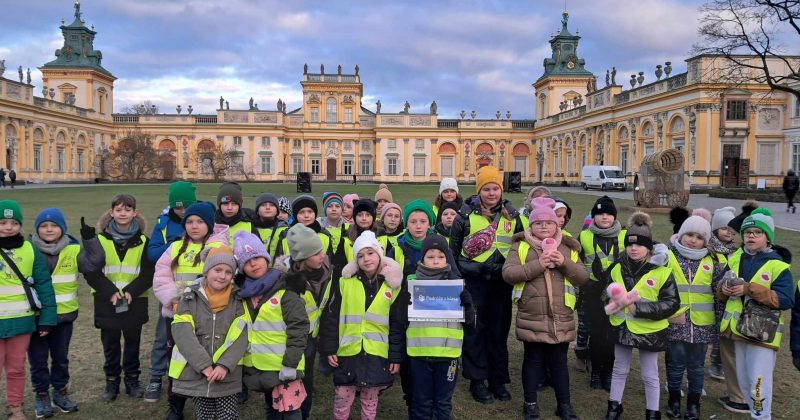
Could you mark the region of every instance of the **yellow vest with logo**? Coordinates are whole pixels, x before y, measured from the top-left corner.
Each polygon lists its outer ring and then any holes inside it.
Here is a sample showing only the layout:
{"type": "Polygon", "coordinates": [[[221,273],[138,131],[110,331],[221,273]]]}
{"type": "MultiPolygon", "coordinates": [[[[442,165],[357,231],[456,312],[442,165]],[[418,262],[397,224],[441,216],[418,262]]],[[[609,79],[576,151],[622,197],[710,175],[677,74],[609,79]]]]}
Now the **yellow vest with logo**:
{"type": "Polygon", "coordinates": [[[78,265],[77,258],[80,251],[80,245],[76,244],[69,244],[61,250],[55,267],[51,275],[52,282],[57,306],[57,314],[65,314],[73,312],[79,309],[77,276],[78,272],[78,265]]]}
{"type": "Polygon", "coordinates": [[[366,297],[364,287],[358,277],[342,278],[338,281],[342,298],[339,320],[339,345],[336,356],[353,356],[359,354],[362,350],[369,354],[388,359],[389,341],[389,320],[391,304],[396,300],[399,288],[392,289],[387,283],[383,282],[369,307],[365,311],[366,297]]]}
{"type": "MultiPolygon", "coordinates": [[[[457,358],[461,357],[464,334],[461,322],[426,321],[410,321],[406,333],[406,337],[407,355],[414,357],[426,357],[457,358]]],[[[412,282],[417,279],[415,275],[410,275],[407,281],[412,282]]]]}
{"type": "MultiPolygon", "coordinates": [[[[250,366],[262,371],[280,371],[283,365],[283,358],[286,351],[287,336],[285,323],[282,312],[282,299],[287,290],[279,290],[272,296],[262,301],[257,315],[250,325],[248,333],[249,347],[244,362],[244,366],[250,366]]],[[[295,369],[304,371],[304,355],[295,369]]],[[[246,315],[249,319],[253,319],[246,307],[246,315]]]]}
{"type": "MultiPolygon", "coordinates": [[[[584,257],[584,264],[590,275],[590,279],[596,281],[598,280],[593,272],[592,267],[593,262],[597,258],[601,258],[601,264],[603,269],[607,269],[614,260],[614,255],[605,255],[594,243],[594,235],[590,230],[586,229],[580,233],[579,237],[584,257]]],[[[627,231],[623,228],[617,236],[618,242],[618,252],[620,253],[624,252],[624,240],[627,231]]]]}
{"type": "MultiPolygon", "coordinates": [[[[784,271],[790,269],[790,265],[780,260],[770,260],[760,267],[749,281],[749,283],[758,284],[770,289],[775,279],[784,271]]],[[[719,331],[724,332],[730,329],[734,334],[747,340],[749,340],[738,332],[736,327],[743,309],[743,299],[739,297],[729,297],[726,303],[725,310],[719,331]]],[[[739,249],[731,255],[728,261],[728,265],[731,271],[735,273],[739,277],[739,269],[743,250],[739,249]]],[[[769,343],[763,343],[775,349],[779,349],[784,329],[784,322],[782,314],[777,332],[773,341],[769,343]]]]}
{"type": "Polygon", "coordinates": [[[127,249],[124,259],[121,262],[116,251],[113,240],[109,239],[102,235],[97,236],[104,251],[105,255],[105,264],[103,268],[103,273],[107,279],[113,283],[121,293],[124,287],[128,286],[131,282],[137,278],[139,274],[146,241],[146,236],[142,234],[140,238],[142,243],[136,247],[127,249]]]}
{"type": "MultiPolygon", "coordinates": [[[[471,260],[478,262],[483,262],[487,261],[495,251],[499,251],[506,258],[511,246],[511,241],[515,231],[518,219],[525,226],[528,219],[521,215],[513,220],[509,220],[502,216],[498,221],[498,225],[495,234],[495,240],[490,248],[471,260]]],[[[470,227],[470,231],[465,240],[469,237],[488,227],[492,223],[483,215],[471,212],[469,216],[470,227]]],[[[463,250],[462,251],[462,256],[466,257],[463,250]]]]}
{"type": "MultiPolygon", "coordinates": [[[[202,275],[204,264],[200,259],[196,265],[194,265],[196,255],[200,254],[204,249],[202,245],[190,242],[184,251],[180,256],[178,260],[178,265],[173,271],[173,279],[178,287],[178,290],[181,291],[186,287],[194,283],[197,278],[202,275]]],[[[187,239],[183,239],[173,243],[171,247],[171,261],[176,258],[183,244],[187,239]]],[[[204,244],[209,248],[218,248],[221,244],[216,242],[204,244]]]]}
{"type": "MultiPolygon", "coordinates": [[[[637,334],[651,334],[668,328],[668,319],[656,320],[651,320],[640,318],[630,314],[630,310],[627,306],[625,309],[609,316],[610,323],[614,326],[618,326],[624,323],[630,332],[637,334]]],[[[641,302],[654,302],[658,301],[659,292],[669,278],[672,273],[669,267],[657,267],[642,276],[634,287],[639,293],[641,302]]],[[[617,263],[611,272],[611,277],[613,281],[619,284],[628,292],[623,280],[621,273],[621,267],[617,263]]]]}
{"type": "Polygon", "coordinates": [[[390,245],[393,248],[399,248],[398,238],[404,233],[399,233],[401,234],[391,236],[387,235],[383,235],[376,237],[381,244],[387,253],[390,245]]]}
{"type": "MultiPolygon", "coordinates": [[[[216,363],[241,335],[244,331],[247,325],[247,321],[244,314],[234,319],[227,332],[222,346],[217,349],[212,356],[212,362],[216,363]]],[[[180,351],[176,344],[172,350],[172,354],[169,366],[168,375],[170,378],[179,379],[181,374],[187,366],[187,361],[180,351]]],[[[191,314],[175,314],[172,324],[183,323],[189,323],[193,331],[196,330],[194,318],[191,314]]],[[[242,365],[242,359],[238,364],[242,365]]]]}
{"type": "MultiPolygon", "coordinates": [[[[4,260],[0,258],[0,264],[2,268],[0,271],[0,319],[7,319],[25,317],[34,315],[34,312],[31,308],[21,280],[9,266],[7,266],[4,260]]],[[[26,240],[21,247],[9,250],[4,249],[0,249],[0,252],[5,252],[15,263],[22,275],[28,278],[32,275],[35,256],[33,245],[26,240]]]]}
{"type": "Polygon", "coordinates": [[[252,223],[245,221],[239,221],[234,225],[229,227],[229,243],[233,244],[232,243],[236,233],[239,231],[244,231],[250,233],[252,232],[252,223]]]}
{"type": "Polygon", "coordinates": [[[322,300],[318,306],[312,294],[310,291],[306,290],[301,296],[304,300],[306,312],[309,319],[310,333],[314,339],[318,336],[319,328],[319,320],[322,312],[327,305],[328,300],[329,302],[332,280],[332,274],[330,279],[327,283],[323,292],[322,300]]]}
{"type": "Polygon", "coordinates": [[[681,308],[675,315],[681,315],[689,310],[690,319],[693,324],[700,326],[706,326],[713,325],[716,320],[714,309],[714,292],[712,288],[712,282],[715,266],[715,262],[710,255],[702,258],[690,284],[684,274],[674,253],[670,250],[669,255],[669,267],[672,271],[680,296],[681,308]]]}
{"type": "Polygon", "coordinates": [[[256,229],[261,240],[264,245],[265,249],[269,254],[274,259],[281,233],[288,228],[285,226],[278,226],[280,227],[266,228],[256,228],[256,229]]]}
{"type": "MultiPolygon", "coordinates": [[[[564,278],[565,285],[564,302],[569,309],[574,310],[577,300],[576,289],[568,279],[564,278]]],[[[521,264],[524,265],[526,261],[527,256],[531,246],[525,241],[521,241],[518,250],[519,259],[521,264]]],[[[520,300],[526,282],[521,282],[515,284],[512,290],[512,302],[516,303],[520,300]]],[[[570,251],[570,259],[574,262],[578,262],[579,258],[579,252],[574,250],[570,251]]]]}

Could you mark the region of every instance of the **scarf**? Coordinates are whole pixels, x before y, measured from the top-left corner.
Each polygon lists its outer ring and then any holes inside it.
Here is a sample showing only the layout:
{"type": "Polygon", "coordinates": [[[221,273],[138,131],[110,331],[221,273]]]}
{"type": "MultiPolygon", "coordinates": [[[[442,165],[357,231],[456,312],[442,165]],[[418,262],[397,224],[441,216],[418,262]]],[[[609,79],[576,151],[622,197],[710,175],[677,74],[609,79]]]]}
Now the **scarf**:
{"type": "Polygon", "coordinates": [[[634,287],[641,277],[652,269],[653,265],[649,263],[648,259],[645,259],[638,261],[633,260],[626,254],[621,255],[619,260],[622,276],[625,281],[625,287],[630,290],[633,286],[634,287]]]}
{"type": "Polygon", "coordinates": [[[57,256],[70,242],[70,238],[66,235],[62,235],[60,239],[52,243],[46,242],[39,237],[37,233],[31,235],[30,242],[41,252],[48,255],[57,256]]]}
{"type": "Polygon", "coordinates": [[[728,256],[735,252],[738,248],[734,240],[728,243],[724,243],[719,240],[720,239],[713,235],[709,241],[709,243],[714,250],[718,253],[728,256]]]}
{"type": "Polygon", "coordinates": [[[109,222],[105,230],[109,234],[111,235],[114,242],[121,245],[125,243],[139,232],[140,228],[138,221],[134,218],[131,222],[127,231],[124,232],[120,231],[116,223],[113,219],[109,222]]]}
{"type": "Polygon", "coordinates": [[[672,244],[673,248],[679,252],[683,257],[690,260],[694,260],[698,261],[704,258],[708,255],[708,248],[704,247],[699,249],[695,249],[689,248],[683,245],[678,241],[673,241],[672,244]]]}
{"type": "Polygon", "coordinates": [[[436,233],[445,237],[448,238],[450,237],[451,228],[446,228],[441,222],[436,225],[435,229],[436,233]]]}
{"type": "Polygon", "coordinates": [[[446,280],[451,279],[451,270],[449,264],[442,268],[434,268],[426,266],[422,261],[417,263],[416,274],[416,279],[421,280],[446,280]]]}
{"type": "Polygon", "coordinates": [[[280,272],[276,270],[270,270],[268,273],[259,279],[252,279],[246,276],[239,295],[243,298],[248,298],[256,296],[260,296],[264,294],[273,287],[280,277],[280,272]]]}
{"type": "MultiPolygon", "coordinates": [[[[410,248],[416,251],[421,251],[422,245],[423,240],[418,240],[414,239],[408,230],[406,230],[403,235],[404,241],[410,248]]],[[[425,234],[425,237],[435,233],[434,231],[429,228],[425,234]]]]}
{"type": "Polygon", "coordinates": [[[354,223],[354,221],[353,217],[349,217],[349,218],[342,216],[342,221],[343,219],[344,224],[351,225],[355,224],[354,223]]]}
{"type": "Polygon", "coordinates": [[[621,230],[621,225],[618,220],[615,220],[612,226],[608,228],[603,229],[596,226],[594,222],[591,223],[588,228],[593,234],[604,237],[617,237],[621,230]]]}
{"type": "Polygon", "coordinates": [[[224,224],[229,226],[233,226],[243,220],[243,213],[241,208],[237,213],[230,217],[226,217],[220,210],[218,210],[215,218],[215,222],[220,224],[224,224]]]}
{"type": "Polygon", "coordinates": [[[0,237],[0,248],[8,250],[15,249],[21,247],[24,243],[24,239],[21,233],[13,236],[7,237],[0,237]]]}
{"type": "Polygon", "coordinates": [[[217,292],[212,291],[208,286],[204,284],[203,288],[211,310],[213,314],[219,313],[227,307],[230,301],[230,297],[232,292],[232,284],[229,284],[226,288],[221,291],[217,292]]]}
{"type": "Polygon", "coordinates": [[[274,228],[278,223],[277,217],[276,217],[271,220],[264,219],[260,217],[256,217],[252,222],[252,223],[254,227],[263,229],[274,228]]]}
{"type": "MultiPolygon", "coordinates": [[[[327,258],[323,262],[322,266],[318,269],[314,269],[306,272],[306,277],[307,285],[311,290],[315,298],[321,295],[322,289],[322,285],[331,275],[331,268],[327,258]]],[[[300,263],[295,262],[293,265],[292,270],[296,272],[300,270],[300,263]]]]}
{"type": "MultiPolygon", "coordinates": [[[[543,252],[542,243],[543,240],[538,238],[533,235],[531,229],[526,229],[524,232],[525,239],[528,244],[540,254],[543,252]]],[[[563,235],[560,229],[557,229],[556,233],[553,237],[556,241],[558,246],[560,245],[563,237],[563,235]]],[[[525,263],[523,260],[521,263],[525,263]]]]}

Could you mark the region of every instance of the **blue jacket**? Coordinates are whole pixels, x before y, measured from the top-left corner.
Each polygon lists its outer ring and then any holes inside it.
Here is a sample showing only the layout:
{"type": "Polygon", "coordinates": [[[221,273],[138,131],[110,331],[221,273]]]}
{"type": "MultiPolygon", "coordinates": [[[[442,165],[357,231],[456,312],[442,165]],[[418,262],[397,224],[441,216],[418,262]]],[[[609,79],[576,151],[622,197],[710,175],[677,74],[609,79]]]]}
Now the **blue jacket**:
{"type": "MultiPolygon", "coordinates": [[[[771,290],[775,292],[778,298],[779,308],[780,311],[791,309],[795,302],[795,296],[797,285],[793,279],[790,269],[786,269],[771,283],[771,290]]],[[[768,252],[760,252],[752,256],[746,252],[742,252],[739,267],[739,276],[749,282],[757,274],[759,269],[770,260],[784,260],[774,249],[768,252]]]]}
{"type": "Polygon", "coordinates": [[[167,213],[162,213],[157,219],[153,232],[150,237],[147,249],[147,256],[148,260],[155,264],[171,243],[182,238],[185,232],[180,218],[170,208],[167,213]]]}

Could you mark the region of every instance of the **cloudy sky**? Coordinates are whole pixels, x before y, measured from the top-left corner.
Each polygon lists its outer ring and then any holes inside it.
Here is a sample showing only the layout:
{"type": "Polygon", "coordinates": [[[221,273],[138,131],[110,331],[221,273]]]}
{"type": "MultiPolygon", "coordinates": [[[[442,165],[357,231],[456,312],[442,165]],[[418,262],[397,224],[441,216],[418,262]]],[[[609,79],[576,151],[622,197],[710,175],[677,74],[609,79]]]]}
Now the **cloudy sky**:
{"type": "MultiPolygon", "coordinates": [[[[374,110],[374,102],[380,98],[384,112],[398,112],[407,99],[413,111],[424,112],[432,100],[438,101],[440,118],[455,118],[462,109],[490,119],[497,110],[511,110],[513,118],[533,118],[532,83],[542,75],[542,60],[550,55],[549,36],[559,28],[565,0],[412,0],[398,1],[354,0],[346,1],[186,0],[82,0],[83,18],[98,31],[94,47],[103,51],[103,66],[115,75],[115,109],[150,99],[164,112],[174,112],[175,105],[193,105],[197,113],[214,113],[220,94],[230,101],[231,109],[245,108],[251,95],[262,110],[274,109],[278,97],[287,102],[289,110],[301,106],[301,79],[304,62],[315,72],[323,62],[327,72],[335,72],[339,63],[347,73],[358,63],[364,87],[364,106],[374,110]]],[[[654,66],[672,60],[676,73],[684,71],[689,50],[696,40],[699,0],[568,0],[571,30],[581,32],[580,56],[586,60],[587,68],[603,79],[607,68],[618,67],[618,82],[626,83],[632,73],[644,70],[648,81],[654,79],[654,66]]],[[[60,20],[73,21],[72,0],[28,0],[5,7],[0,19],[0,57],[10,69],[30,66],[36,87],[41,87],[41,74],[35,68],[52,59],[63,41],[59,28],[60,20]]]]}

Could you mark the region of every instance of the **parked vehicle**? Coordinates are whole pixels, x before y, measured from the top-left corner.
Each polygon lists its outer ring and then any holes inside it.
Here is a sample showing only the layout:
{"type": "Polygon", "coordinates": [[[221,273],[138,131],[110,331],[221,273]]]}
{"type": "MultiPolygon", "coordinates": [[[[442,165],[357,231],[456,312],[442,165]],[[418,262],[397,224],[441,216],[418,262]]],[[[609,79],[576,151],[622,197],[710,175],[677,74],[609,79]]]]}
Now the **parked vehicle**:
{"type": "Polygon", "coordinates": [[[628,187],[625,177],[621,169],[617,166],[585,166],[582,168],[581,183],[581,187],[585,190],[592,188],[598,188],[602,190],[615,189],[626,191],[628,187]]]}

